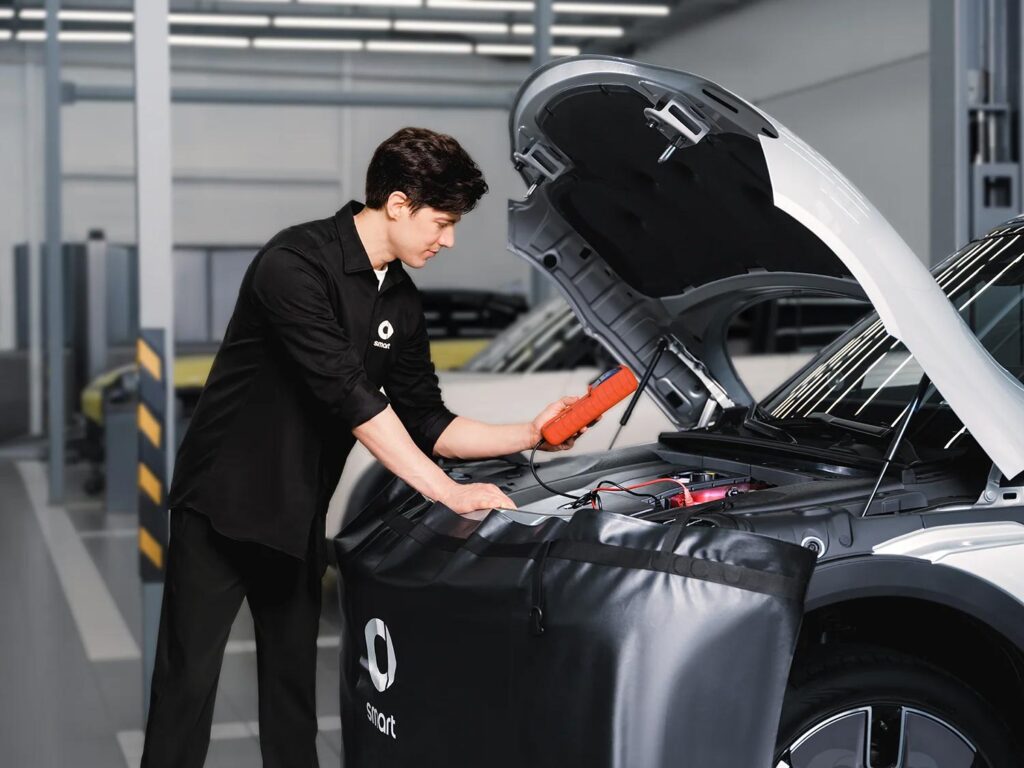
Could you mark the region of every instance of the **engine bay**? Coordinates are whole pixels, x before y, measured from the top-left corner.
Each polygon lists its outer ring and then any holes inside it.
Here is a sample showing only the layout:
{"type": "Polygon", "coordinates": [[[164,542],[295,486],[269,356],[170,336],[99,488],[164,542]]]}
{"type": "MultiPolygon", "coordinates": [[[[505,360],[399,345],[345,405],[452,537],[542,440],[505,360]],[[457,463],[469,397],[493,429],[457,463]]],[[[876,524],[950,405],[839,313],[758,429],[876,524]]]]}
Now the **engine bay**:
{"type": "MultiPolygon", "coordinates": [[[[632,516],[659,511],[687,509],[772,487],[769,483],[741,474],[714,470],[689,468],[684,470],[673,469],[669,471],[644,471],[611,478],[603,478],[590,485],[569,491],[553,500],[558,502],[557,511],[570,513],[584,506],[632,516]]],[[[534,511],[532,504],[522,508],[534,511]]]]}
{"type": "Polygon", "coordinates": [[[508,511],[516,520],[532,524],[550,516],[569,518],[580,508],[593,508],[654,522],[700,524],[714,518],[717,524],[730,517],[738,527],[762,527],[752,521],[785,514],[812,515],[826,511],[857,517],[879,517],[930,509],[953,503],[971,503],[979,497],[974,477],[965,477],[956,467],[931,465],[889,472],[884,479],[868,510],[864,508],[879,474],[872,466],[853,467],[779,456],[749,462],[739,455],[716,455],[674,450],[664,442],[606,453],[559,458],[537,465],[535,481],[530,465],[510,458],[460,465],[452,476],[462,482],[494,482],[516,502],[516,510],[508,511]]]}

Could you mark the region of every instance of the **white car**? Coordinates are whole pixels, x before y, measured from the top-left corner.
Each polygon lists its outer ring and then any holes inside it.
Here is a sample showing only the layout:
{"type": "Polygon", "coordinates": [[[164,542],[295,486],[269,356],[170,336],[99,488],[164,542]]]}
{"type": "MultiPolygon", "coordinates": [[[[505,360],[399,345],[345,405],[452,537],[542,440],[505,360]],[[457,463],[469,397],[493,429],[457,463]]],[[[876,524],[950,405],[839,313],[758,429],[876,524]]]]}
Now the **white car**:
{"type": "MultiPolygon", "coordinates": [[[[336,540],[353,612],[350,646],[373,649],[361,634],[368,610],[386,617],[403,650],[407,689],[439,669],[475,670],[458,682],[480,699],[491,695],[489,672],[523,697],[534,686],[565,709],[600,700],[616,728],[565,717],[543,732],[556,748],[609,744],[606,762],[651,743],[672,745],[654,765],[715,764],[756,741],[759,755],[741,764],[790,768],[1020,768],[1024,763],[1024,368],[1024,215],[1011,219],[928,270],[869,201],[827,161],[779,122],[721,86],[696,75],[619,59],[583,55],[536,70],[518,93],[509,121],[512,160],[531,192],[510,205],[510,248],[555,280],[588,330],[614,357],[638,372],[653,366],[648,393],[678,431],[648,436],[649,444],[594,457],[561,454],[531,474],[489,461],[457,468],[464,481],[505,484],[516,510],[492,510],[477,528],[411,495],[383,501],[379,526],[336,540]],[[579,521],[648,536],[653,522],[677,528],[673,548],[632,552],[652,559],[744,532],[743,542],[775,539],[804,547],[817,555],[786,683],[789,647],[768,667],[745,667],[746,651],[763,650],[760,636],[738,636],[713,625],[715,604],[685,575],[709,579],[707,568],[678,572],[659,616],[675,621],[671,638],[626,624],[626,570],[569,570],[585,556],[562,557],[558,574],[602,575],[603,601],[585,617],[563,604],[556,629],[530,639],[526,608],[504,615],[501,605],[534,605],[539,622],[546,576],[538,565],[532,604],[529,580],[514,581],[531,560],[506,564],[512,541],[539,541],[540,560],[579,521]],[[721,320],[756,298],[811,290],[867,297],[875,309],[768,396],[760,399],[745,387],[727,353],[721,320]],[[583,625],[603,642],[594,669],[568,669],[557,685],[531,678],[526,665],[501,678],[507,659],[575,658],[558,640],[583,625]],[[748,706],[754,684],[772,671],[783,676],[779,699],[748,706]],[[478,611],[441,609],[496,604],[489,624],[478,611]],[[705,683],[706,698],[689,702],[695,679],[705,683]],[[664,708],[664,715],[632,720],[644,708],[664,708]],[[462,642],[429,644],[445,632],[462,642]],[[484,562],[484,546],[506,548],[484,562]],[[436,609],[422,618],[413,609],[422,603],[436,609]],[[689,730],[703,712],[702,731],[689,730]]],[[[404,700],[405,690],[376,693],[354,663],[348,694],[368,697],[402,719],[429,718],[404,700]]],[[[446,747],[448,712],[470,697],[461,692],[438,709],[422,742],[446,747]]],[[[546,728],[514,711],[515,697],[502,690],[488,700],[511,723],[546,728]]],[[[587,594],[588,578],[559,581],[559,593],[587,594]]],[[[713,563],[726,569],[732,549],[713,563]]]]}

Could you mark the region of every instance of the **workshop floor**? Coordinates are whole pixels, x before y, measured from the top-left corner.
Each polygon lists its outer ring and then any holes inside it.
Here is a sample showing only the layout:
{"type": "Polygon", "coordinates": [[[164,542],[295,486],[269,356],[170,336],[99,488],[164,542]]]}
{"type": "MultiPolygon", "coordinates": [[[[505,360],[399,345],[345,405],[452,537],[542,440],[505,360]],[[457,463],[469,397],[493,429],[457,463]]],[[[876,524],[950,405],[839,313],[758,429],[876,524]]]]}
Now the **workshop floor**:
{"type": "MultiPolygon", "coordinates": [[[[138,766],[142,748],[141,590],[138,576],[136,522],[131,515],[104,514],[102,499],[90,499],[80,491],[86,468],[68,467],[68,500],[61,506],[48,506],[46,471],[36,448],[0,449],[0,674],[0,765],[16,768],[110,768],[116,766],[138,766]]],[[[207,766],[258,766],[256,660],[252,623],[244,605],[232,630],[220,680],[207,766]]],[[[341,765],[337,653],[338,625],[332,570],[324,582],[318,665],[319,757],[323,768],[341,765]]]]}

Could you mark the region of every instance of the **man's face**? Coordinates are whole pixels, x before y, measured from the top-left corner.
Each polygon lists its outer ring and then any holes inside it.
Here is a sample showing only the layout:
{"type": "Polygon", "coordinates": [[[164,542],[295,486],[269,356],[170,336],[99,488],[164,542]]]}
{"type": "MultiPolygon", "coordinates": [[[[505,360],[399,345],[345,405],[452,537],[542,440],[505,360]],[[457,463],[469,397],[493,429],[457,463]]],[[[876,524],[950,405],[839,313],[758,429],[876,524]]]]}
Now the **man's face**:
{"type": "Polygon", "coordinates": [[[395,214],[390,217],[389,238],[395,256],[405,265],[412,268],[421,268],[443,247],[453,247],[455,240],[455,226],[460,217],[456,214],[441,211],[425,206],[413,212],[408,203],[393,210],[395,214]]]}

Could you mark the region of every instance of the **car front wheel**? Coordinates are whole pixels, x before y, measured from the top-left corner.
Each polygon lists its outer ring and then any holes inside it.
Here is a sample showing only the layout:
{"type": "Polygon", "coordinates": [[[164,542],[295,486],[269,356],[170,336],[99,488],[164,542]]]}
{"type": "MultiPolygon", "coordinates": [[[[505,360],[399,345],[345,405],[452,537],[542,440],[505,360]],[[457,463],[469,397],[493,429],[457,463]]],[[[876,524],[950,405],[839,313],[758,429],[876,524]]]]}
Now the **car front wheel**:
{"type": "Polygon", "coordinates": [[[939,669],[907,655],[885,650],[848,646],[835,648],[793,668],[783,708],[775,758],[775,768],[1019,768],[1023,756],[1006,726],[987,703],[965,683],[939,669]]]}

